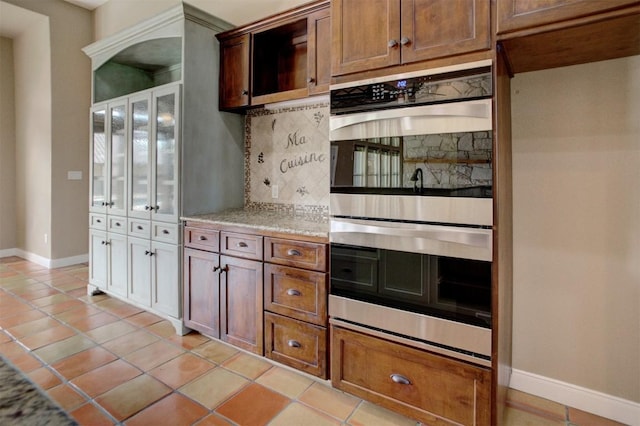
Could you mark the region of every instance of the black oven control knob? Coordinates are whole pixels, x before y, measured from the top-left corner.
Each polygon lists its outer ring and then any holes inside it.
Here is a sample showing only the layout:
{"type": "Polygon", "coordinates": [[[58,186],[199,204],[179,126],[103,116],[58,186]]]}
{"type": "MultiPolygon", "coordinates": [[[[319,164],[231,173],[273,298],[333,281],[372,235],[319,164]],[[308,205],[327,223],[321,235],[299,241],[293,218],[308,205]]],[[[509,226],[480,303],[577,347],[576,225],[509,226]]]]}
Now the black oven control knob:
{"type": "Polygon", "coordinates": [[[400,374],[391,374],[390,377],[393,382],[404,385],[410,385],[412,384],[410,380],[404,376],[400,374]]]}

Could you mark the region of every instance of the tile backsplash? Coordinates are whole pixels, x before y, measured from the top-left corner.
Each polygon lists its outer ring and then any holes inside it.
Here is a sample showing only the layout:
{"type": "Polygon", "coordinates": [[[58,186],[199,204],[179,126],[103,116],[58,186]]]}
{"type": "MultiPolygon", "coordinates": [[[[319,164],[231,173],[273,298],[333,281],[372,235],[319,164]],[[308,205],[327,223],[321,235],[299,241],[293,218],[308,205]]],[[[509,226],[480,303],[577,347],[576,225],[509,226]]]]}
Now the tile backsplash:
{"type": "Polygon", "coordinates": [[[248,111],[246,119],[245,140],[245,207],[290,213],[301,215],[318,215],[327,216],[329,207],[330,164],[329,147],[329,106],[327,102],[297,107],[285,107],[278,109],[258,109],[248,111]]]}

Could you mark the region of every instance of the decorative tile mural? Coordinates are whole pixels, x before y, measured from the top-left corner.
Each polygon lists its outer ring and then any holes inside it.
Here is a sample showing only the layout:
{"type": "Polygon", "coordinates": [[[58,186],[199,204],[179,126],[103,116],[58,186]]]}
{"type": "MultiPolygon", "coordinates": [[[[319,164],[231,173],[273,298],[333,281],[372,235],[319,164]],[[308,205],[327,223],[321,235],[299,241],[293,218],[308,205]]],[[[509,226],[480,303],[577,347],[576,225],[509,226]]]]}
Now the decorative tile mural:
{"type": "Polygon", "coordinates": [[[329,153],[329,107],[327,103],[271,110],[259,109],[249,111],[246,118],[245,141],[245,207],[272,210],[281,210],[288,213],[328,215],[330,158],[329,153]]]}

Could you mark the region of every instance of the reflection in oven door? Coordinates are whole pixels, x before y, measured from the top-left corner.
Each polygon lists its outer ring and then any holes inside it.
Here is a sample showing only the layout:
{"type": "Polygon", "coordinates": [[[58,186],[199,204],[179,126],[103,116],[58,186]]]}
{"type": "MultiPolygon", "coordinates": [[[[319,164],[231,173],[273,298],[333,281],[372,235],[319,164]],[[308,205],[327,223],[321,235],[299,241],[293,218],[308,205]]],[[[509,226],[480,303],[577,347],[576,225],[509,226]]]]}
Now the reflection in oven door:
{"type": "Polygon", "coordinates": [[[491,324],[491,262],[382,249],[332,244],[331,249],[331,294],[400,309],[490,328],[491,324]]]}

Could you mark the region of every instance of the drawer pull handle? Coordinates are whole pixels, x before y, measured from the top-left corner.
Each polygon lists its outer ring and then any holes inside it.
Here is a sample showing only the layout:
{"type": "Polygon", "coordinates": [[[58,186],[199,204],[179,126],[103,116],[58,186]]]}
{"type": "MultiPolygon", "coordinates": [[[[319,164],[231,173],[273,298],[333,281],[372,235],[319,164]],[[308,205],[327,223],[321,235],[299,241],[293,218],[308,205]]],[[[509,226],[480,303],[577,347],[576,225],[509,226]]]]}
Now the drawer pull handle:
{"type": "Polygon", "coordinates": [[[287,252],[288,255],[291,256],[302,256],[302,254],[299,250],[293,249],[289,249],[287,252]]]}
{"type": "Polygon", "coordinates": [[[300,342],[292,339],[287,342],[287,343],[289,347],[296,348],[300,348],[301,346],[300,342]]]}
{"type": "Polygon", "coordinates": [[[118,228],[119,226],[120,228],[121,224],[120,222],[116,222],[115,224],[118,228]]]}
{"type": "Polygon", "coordinates": [[[96,221],[97,223],[101,223],[102,222],[101,219],[97,219],[96,221]]]}
{"type": "Polygon", "coordinates": [[[207,237],[203,235],[200,235],[198,238],[198,240],[202,241],[206,241],[207,239],[207,237]]]}
{"type": "Polygon", "coordinates": [[[243,242],[238,242],[237,245],[237,247],[244,248],[248,247],[247,243],[243,242]]]}
{"type": "Polygon", "coordinates": [[[165,229],[161,232],[166,235],[169,234],[169,231],[165,229]]]}
{"type": "Polygon", "coordinates": [[[287,291],[287,295],[292,296],[299,296],[301,295],[300,291],[299,291],[295,289],[288,289],[287,291]]]}
{"type": "Polygon", "coordinates": [[[393,382],[404,385],[410,385],[412,384],[410,380],[404,376],[399,374],[391,374],[390,377],[393,382]]]}
{"type": "Polygon", "coordinates": [[[137,229],[139,230],[143,230],[143,226],[139,225],[137,225],[137,229]]]}

